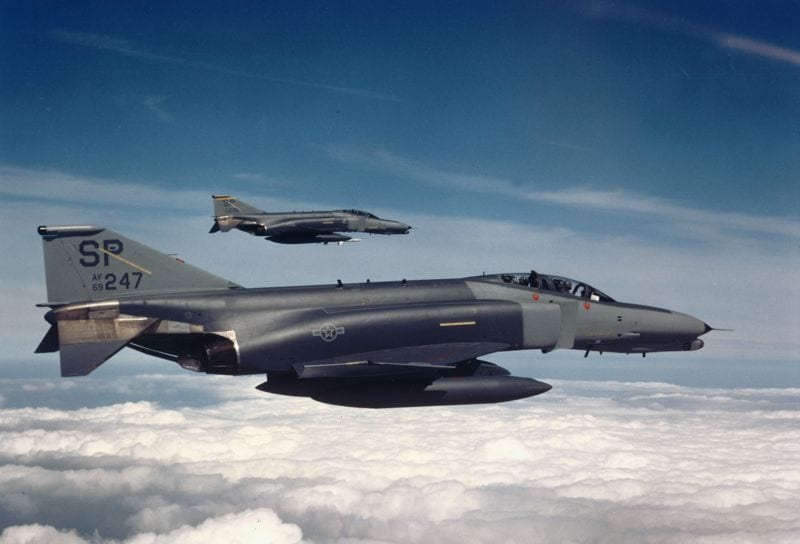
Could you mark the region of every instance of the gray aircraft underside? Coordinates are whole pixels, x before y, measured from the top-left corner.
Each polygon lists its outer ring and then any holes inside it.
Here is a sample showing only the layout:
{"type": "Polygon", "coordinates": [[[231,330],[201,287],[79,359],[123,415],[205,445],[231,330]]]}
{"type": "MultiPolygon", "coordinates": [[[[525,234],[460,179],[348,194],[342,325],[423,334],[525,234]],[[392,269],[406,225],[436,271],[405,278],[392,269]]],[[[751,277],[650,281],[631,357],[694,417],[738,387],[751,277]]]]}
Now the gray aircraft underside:
{"type": "Polygon", "coordinates": [[[340,232],[361,232],[371,234],[407,234],[412,227],[398,221],[382,219],[370,213],[359,210],[344,210],[272,213],[265,212],[231,196],[212,195],[214,210],[214,223],[210,232],[227,232],[233,229],[237,229],[273,242],[287,244],[324,243],[322,244],[359,241],[340,232]]]}
{"type": "Polygon", "coordinates": [[[556,276],[519,273],[487,275],[466,278],[248,289],[189,265],[104,228],[87,226],[42,227],[38,231],[43,238],[48,296],[46,320],[52,325],[36,352],[60,352],[62,376],[87,375],[125,346],[173,362],[187,369],[214,374],[266,374],[267,380],[257,388],[270,393],[310,397],[321,402],[358,407],[391,407],[500,402],[545,393],[551,386],[533,379],[510,376],[507,370],[479,358],[494,352],[536,348],[546,353],[556,349],[626,353],[699,350],[704,344],[699,338],[712,328],[690,315],[653,307],[617,302],[588,284],[556,276]]]}

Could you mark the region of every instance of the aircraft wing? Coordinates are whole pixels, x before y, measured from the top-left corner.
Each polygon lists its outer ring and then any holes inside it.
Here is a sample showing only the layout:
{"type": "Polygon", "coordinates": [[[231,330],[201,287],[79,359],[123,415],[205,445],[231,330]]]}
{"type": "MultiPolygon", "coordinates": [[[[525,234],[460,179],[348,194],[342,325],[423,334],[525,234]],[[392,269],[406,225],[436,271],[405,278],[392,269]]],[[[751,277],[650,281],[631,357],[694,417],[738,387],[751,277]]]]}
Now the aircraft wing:
{"type": "Polygon", "coordinates": [[[310,220],[306,219],[302,220],[296,219],[261,225],[262,232],[258,232],[259,235],[266,235],[266,239],[273,242],[289,244],[304,243],[340,243],[358,240],[335,231],[347,229],[347,225],[340,221],[325,221],[316,219],[310,220]]]}
{"type": "Polygon", "coordinates": [[[326,233],[336,230],[343,230],[348,227],[343,221],[339,220],[302,219],[289,219],[275,223],[263,224],[269,235],[276,236],[301,233],[308,234],[326,233]]]}
{"type": "Polygon", "coordinates": [[[457,373],[479,357],[491,353],[508,349],[510,345],[503,343],[477,342],[449,343],[404,347],[348,355],[346,359],[342,358],[299,363],[293,366],[299,379],[320,378],[391,378],[398,375],[408,376],[416,375],[420,378],[434,378],[442,375],[457,373]]]}

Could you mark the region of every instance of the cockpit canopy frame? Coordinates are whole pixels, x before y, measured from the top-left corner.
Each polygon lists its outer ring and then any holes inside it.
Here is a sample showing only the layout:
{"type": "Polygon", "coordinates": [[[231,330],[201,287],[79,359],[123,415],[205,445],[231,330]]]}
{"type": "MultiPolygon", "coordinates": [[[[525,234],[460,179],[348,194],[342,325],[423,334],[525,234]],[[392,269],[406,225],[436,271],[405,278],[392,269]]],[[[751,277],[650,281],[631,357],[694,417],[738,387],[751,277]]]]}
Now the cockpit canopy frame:
{"type": "Polygon", "coordinates": [[[588,300],[603,302],[617,302],[616,300],[587,283],[562,276],[539,274],[535,270],[528,273],[505,273],[496,275],[497,280],[503,283],[528,287],[537,290],[557,293],[561,295],[569,295],[588,300]]]}
{"type": "Polygon", "coordinates": [[[371,213],[360,210],[354,209],[347,209],[345,210],[340,210],[341,212],[359,216],[362,216],[374,219],[379,219],[378,217],[371,213]]]}

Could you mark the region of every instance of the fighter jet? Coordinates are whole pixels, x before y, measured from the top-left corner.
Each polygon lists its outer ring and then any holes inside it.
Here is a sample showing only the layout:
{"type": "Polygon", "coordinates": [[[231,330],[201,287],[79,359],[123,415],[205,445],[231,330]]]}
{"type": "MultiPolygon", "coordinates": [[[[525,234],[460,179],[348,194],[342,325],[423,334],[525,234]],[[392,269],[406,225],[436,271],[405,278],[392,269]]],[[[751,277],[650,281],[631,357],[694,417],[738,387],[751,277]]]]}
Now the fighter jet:
{"type": "Polygon", "coordinates": [[[263,236],[267,240],[281,244],[331,243],[356,242],[360,240],[341,234],[339,231],[375,234],[407,234],[412,227],[397,221],[381,219],[370,213],[355,209],[345,210],[299,212],[271,213],[265,212],[231,196],[212,195],[214,210],[214,223],[209,233],[226,232],[235,228],[256,236],[263,236]]]}
{"type": "Polygon", "coordinates": [[[533,379],[508,375],[509,371],[480,358],[494,352],[537,349],[545,353],[558,349],[641,354],[665,351],[693,351],[704,346],[699,338],[713,328],[690,315],[659,308],[619,302],[587,283],[537,272],[494,274],[452,279],[328,284],[303,287],[247,288],[206,272],[107,229],[93,226],[42,226],[37,229],[43,240],[48,302],[39,306],[50,308],[44,318],[52,325],[35,352],[60,352],[61,376],[86,376],[124,347],[176,363],[185,369],[212,374],[266,374],[266,381],[257,387],[264,392],[305,397],[329,404],[374,408],[489,403],[519,399],[547,392],[552,386],[533,379]]]}

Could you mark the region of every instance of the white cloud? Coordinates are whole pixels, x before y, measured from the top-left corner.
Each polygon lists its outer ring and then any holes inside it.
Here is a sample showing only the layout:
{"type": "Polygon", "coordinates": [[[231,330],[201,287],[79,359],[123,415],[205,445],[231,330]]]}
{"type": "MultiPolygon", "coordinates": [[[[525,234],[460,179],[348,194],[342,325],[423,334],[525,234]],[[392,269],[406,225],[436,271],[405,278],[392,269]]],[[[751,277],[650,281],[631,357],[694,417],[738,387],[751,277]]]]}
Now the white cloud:
{"type": "Polygon", "coordinates": [[[162,96],[147,96],[142,100],[142,104],[151,112],[155,115],[160,122],[165,123],[170,123],[174,122],[174,117],[167,109],[165,103],[168,97],[162,96]]]}
{"type": "Polygon", "coordinates": [[[265,177],[262,173],[240,172],[233,174],[233,177],[238,180],[247,181],[264,181],[265,177]]]}
{"type": "MultiPolygon", "coordinates": [[[[245,542],[255,533],[274,542],[486,542],[528,542],[533,534],[539,542],[607,542],[750,541],[795,542],[800,536],[800,452],[794,445],[800,440],[798,389],[746,390],[697,389],[657,384],[555,382],[554,390],[540,397],[500,405],[370,411],[327,406],[308,400],[265,395],[251,389],[260,379],[184,375],[179,377],[137,376],[76,382],[86,397],[124,381],[155,389],[166,402],[190,385],[206,404],[170,409],[148,402],[106,405],[91,409],[59,410],[45,407],[59,402],[59,390],[44,387],[27,397],[26,407],[0,409],[0,525],[9,526],[0,542],[25,542],[20,535],[41,534],[92,541],[137,543],[209,540],[214,535],[227,533],[245,542]]],[[[16,384],[2,382],[0,393],[16,384]]]]}
{"type": "MultiPolygon", "coordinates": [[[[136,207],[157,207],[161,209],[185,210],[197,208],[197,202],[207,202],[210,216],[211,202],[210,193],[197,191],[165,189],[142,183],[124,182],[120,180],[74,175],[55,169],[38,168],[34,169],[17,167],[8,165],[0,165],[0,193],[5,196],[53,200],[61,204],[70,203],[77,207],[87,207],[91,205],[105,204],[118,208],[124,208],[141,213],[136,207]]],[[[27,214],[31,216],[31,209],[26,209],[27,214]]]]}
{"type": "Polygon", "coordinates": [[[800,67],[800,51],[757,40],[739,35],[718,33],[714,34],[710,35],[715,38],[722,47],[739,51],[752,55],[787,63],[800,67]]]}
{"type": "MultiPolygon", "coordinates": [[[[290,179],[269,176],[261,172],[253,172],[241,171],[230,175],[233,179],[243,183],[236,183],[237,186],[244,187],[248,190],[256,190],[259,192],[280,193],[284,194],[291,193],[293,187],[296,182],[290,179]]],[[[264,200],[263,195],[257,200],[260,202],[264,200]]],[[[239,196],[238,194],[233,196],[239,196]]]]}
{"type": "MultiPolygon", "coordinates": [[[[165,189],[162,184],[128,181],[111,178],[75,175],[52,168],[25,168],[0,163],[0,195],[54,203],[50,206],[36,205],[35,216],[30,207],[23,209],[16,207],[9,209],[8,213],[23,212],[25,217],[43,221],[54,215],[69,217],[65,213],[109,217],[109,208],[123,213],[112,216],[135,223],[133,219],[140,219],[145,215],[156,213],[165,221],[180,220],[189,211],[203,210],[208,218],[212,216],[211,188],[179,189],[165,189]]],[[[297,206],[298,201],[261,195],[259,201],[278,208],[297,206]]],[[[289,183],[285,181],[268,179],[272,183],[289,183]]],[[[233,176],[253,176],[260,175],[243,173],[233,176]]]]}
{"type": "Polygon", "coordinates": [[[602,190],[578,188],[559,191],[544,191],[528,194],[529,199],[572,207],[587,208],[600,211],[625,213],[666,219],[673,223],[680,224],[686,229],[687,224],[713,228],[715,232],[724,229],[728,229],[738,232],[773,235],[800,238],[800,223],[791,219],[726,212],[720,212],[695,208],[660,198],[644,196],[621,190],[602,190]]]}
{"type": "Polygon", "coordinates": [[[37,524],[8,527],[0,534],[0,544],[89,544],[89,541],[77,535],[76,531],[61,531],[49,526],[44,526],[37,524]]]}
{"type": "Polygon", "coordinates": [[[273,511],[268,509],[256,509],[207,519],[197,526],[183,526],[165,534],[147,533],[138,535],[126,541],[126,544],[193,544],[199,542],[223,542],[233,544],[260,544],[264,543],[275,544],[296,544],[302,542],[300,529],[296,525],[282,523],[273,511]]]}
{"type": "Polygon", "coordinates": [[[178,55],[168,54],[158,51],[149,50],[122,37],[58,29],[50,32],[50,37],[54,40],[59,42],[112,52],[121,55],[147,61],[173,65],[177,65],[220,74],[229,75],[327,91],[374,100],[399,103],[404,101],[392,94],[364,89],[323,83],[284,77],[278,77],[255,72],[235,69],[220,65],[192,59],[178,55]]]}
{"type": "Polygon", "coordinates": [[[736,234],[776,235],[800,239],[800,222],[787,218],[706,210],[676,201],[633,193],[622,189],[596,189],[578,186],[556,191],[543,188],[531,183],[522,185],[504,178],[457,173],[437,168],[382,150],[365,151],[329,146],[324,149],[331,158],[343,163],[379,171],[407,179],[412,179],[436,186],[503,196],[533,203],[545,203],[604,212],[622,213],[639,218],[656,219],[669,222],[671,227],[682,225],[683,234],[702,239],[708,239],[710,228],[712,237],[720,231],[732,231],[736,234]]]}
{"type": "MultiPolygon", "coordinates": [[[[230,544],[298,544],[302,542],[301,531],[296,525],[282,523],[273,511],[266,509],[257,509],[215,517],[208,518],[197,526],[184,525],[164,533],[139,533],[125,540],[123,544],[194,544],[200,542],[224,542],[230,544]]],[[[65,531],[37,524],[7,527],[0,535],[0,544],[88,544],[95,539],[88,535],[88,539],[80,536],[73,530],[65,531]]]]}
{"type": "Polygon", "coordinates": [[[800,66],[800,51],[738,34],[725,33],[715,28],[690,22],[658,11],[640,7],[630,4],[592,1],[576,3],[579,12],[589,17],[620,21],[671,33],[688,36],[711,43],[720,48],[740,52],[772,61],[800,66]]]}

